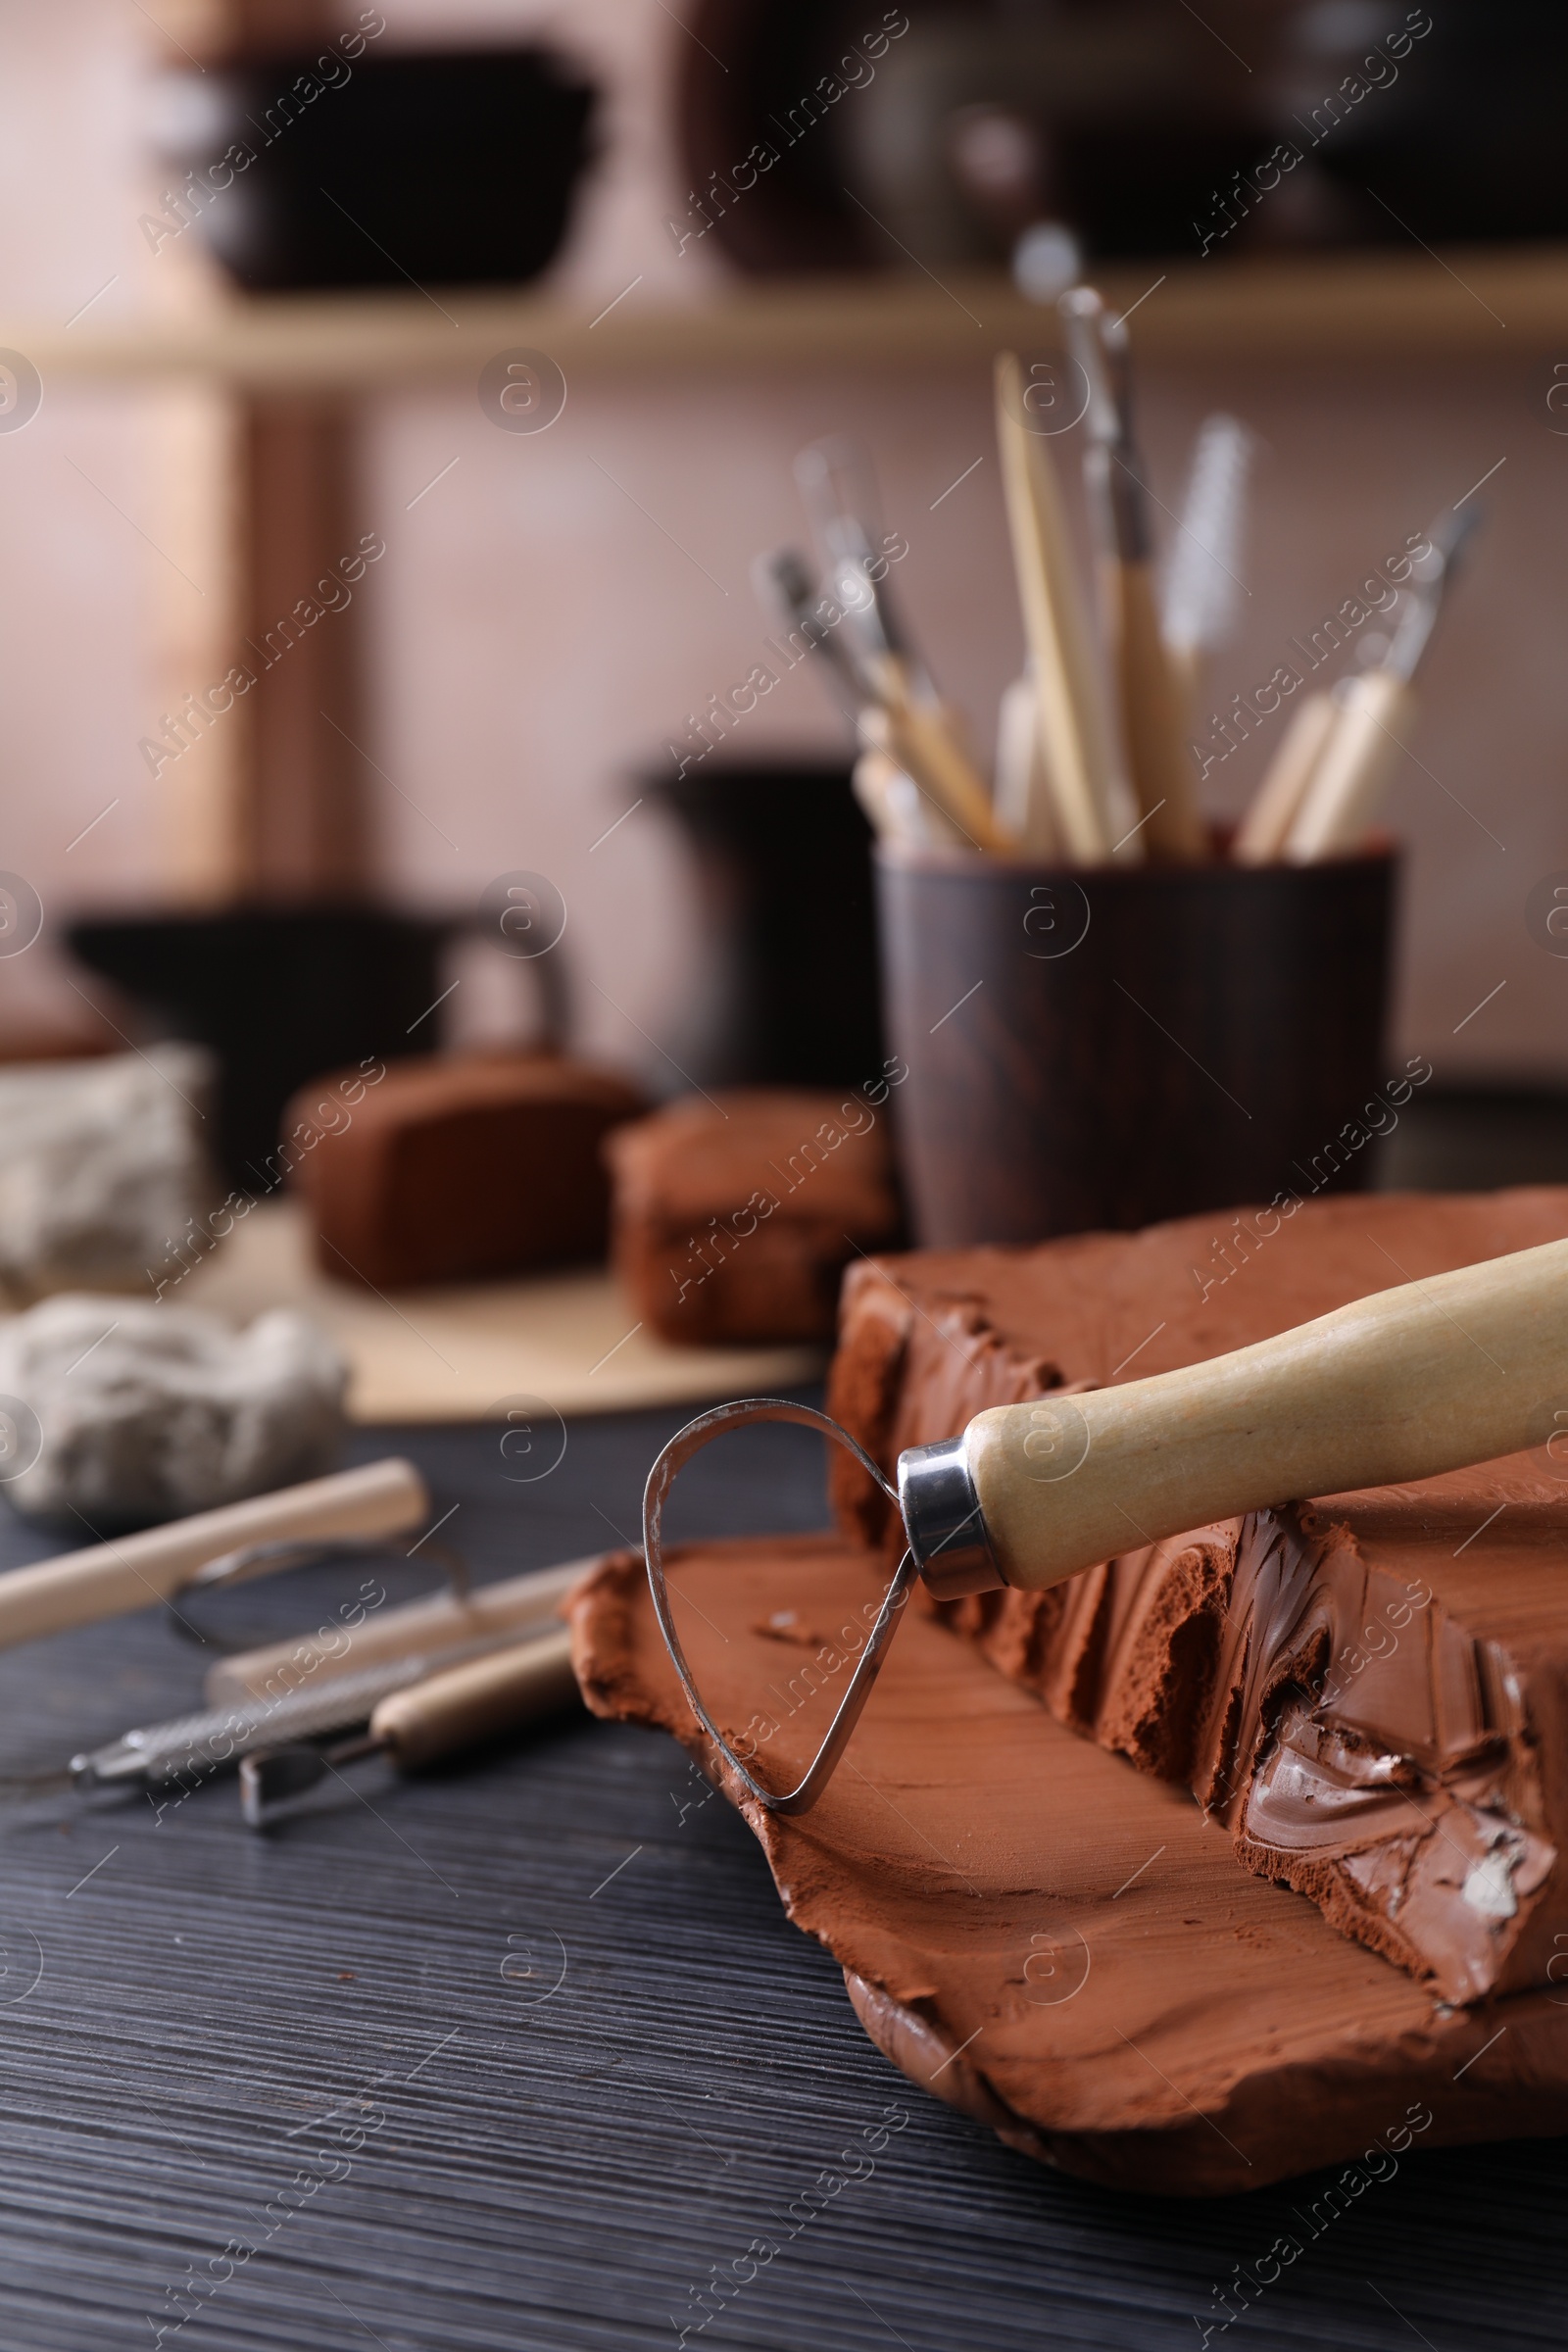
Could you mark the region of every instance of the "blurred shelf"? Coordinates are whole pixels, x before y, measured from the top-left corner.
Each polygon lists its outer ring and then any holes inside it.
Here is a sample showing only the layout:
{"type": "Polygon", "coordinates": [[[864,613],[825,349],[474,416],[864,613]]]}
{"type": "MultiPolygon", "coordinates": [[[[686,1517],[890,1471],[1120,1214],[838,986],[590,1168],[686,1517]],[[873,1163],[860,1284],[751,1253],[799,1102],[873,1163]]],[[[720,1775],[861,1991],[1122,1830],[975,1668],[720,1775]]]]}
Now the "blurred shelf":
{"type": "MultiPolygon", "coordinates": [[[[554,297],[453,287],[424,292],[249,298],[184,318],[65,327],[0,323],[0,347],[24,353],[45,379],[212,377],[257,391],[359,391],[473,376],[496,353],[518,346],[546,351],[570,378],[672,376],[704,369],[752,372],[981,361],[1006,342],[1039,348],[1055,342],[1054,314],[1024,300],[1002,274],[955,273],[941,280],[917,275],[743,282],[689,307],[641,306],[633,290],[595,318],[554,297]]],[[[1259,262],[1186,262],[1096,273],[1116,308],[1138,307],[1139,355],[1178,361],[1505,356],[1556,346],[1568,330],[1568,247],[1515,246],[1323,255],[1259,262]]]]}

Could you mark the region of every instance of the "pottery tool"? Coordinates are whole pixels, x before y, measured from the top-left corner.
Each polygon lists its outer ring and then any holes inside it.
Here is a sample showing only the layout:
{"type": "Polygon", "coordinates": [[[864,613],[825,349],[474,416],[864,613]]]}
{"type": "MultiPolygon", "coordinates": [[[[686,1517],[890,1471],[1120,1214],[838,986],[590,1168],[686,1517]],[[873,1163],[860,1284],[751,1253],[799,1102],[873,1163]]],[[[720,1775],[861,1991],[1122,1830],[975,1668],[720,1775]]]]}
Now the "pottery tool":
{"type": "Polygon", "coordinates": [[[962,744],[953,715],[940,706],[932,707],[906,700],[885,703],[888,754],[971,847],[998,856],[1009,855],[1015,845],[997,819],[988,791],[962,744]]]}
{"type": "Polygon", "coordinates": [[[1001,1589],[1039,1591],[1136,1546],[1295,1499],[1402,1484],[1548,1444],[1568,1390],[1568,1241],[1560,1241],[1374,1294],[1294,1330],[1213,1359],[1149,1378],[981,1411],[958,1437],[902,1453],[896,1490],[866,1450],[825,1413],[781,1399],[752,1399],[718,1407],[687,1425],[655,1460],[644,1498],[644,1544],[654,1607],[689,1704],[742,1786],[765,1808],[799,1813],[815,1801],[844,1749],[917,1576],[938,1600],[1001,1589]],[[772,1791],[756,1780],[697,1694],[674,1623],[661,1547],[664,1501],[680,1467],[722,1431],[756,1420],[795,1421],[837,1440],[901,1512],[907,1544],[819,1750],[795,1789],[772,1791]]]}
{"type": "Polygon", "coordinates": [[[1191,710],[1203,662],[1233,633],[1239,596],[1246,592],[1240,575],[1249,474],[1255,446],[1254,438],[1235,416],[1216,413],[1204,419],[1195,442],[1187,492],[1166,564],[1161,612],[1161,632],[1183,694],[1184,709],[1191,710]]]}
{"type": "Polygon", "coordinates": [[[406,1530],[427,1519],[431,1503],[423,1479],[410,1462],[391,1458],[261,1495],[0,1574],[0,1648],[129,1612],[155,1601],[171,1600],[226,1555],[250,1547],[305,1537],[380,1536],[406,1530]]]}
{"type": "Polygon", "coordinates": [[[861,710],[858,724],[865,768],[856,767],[857,797],[881,837],[919,847],[960,846],[1005,856],[1015,846],[998,820],[983,783],[958,739],[956,718],[920,706],[872,702],[861,710]]]}
{"type": "Polygon", "coordinates": [[[449,1592],[393,1608],[368,1612],[356,1626],[331,1629],[330,1636],[305,1636],[224,1656],[209,1669],[203,1689],[210,1707],[267,1696],[416,1657],[426,1661],[455,1656],[467,1648],[514,1638],[553,1621],[560,1601],[599,1561],[600,1555],[590,1555],[458,1592],[449,1592]]]}
{"type": "MultiPolygon", "coordinates": [[[[456,1733],[470,1724],[473,1743],[492,1735],[496,1692],[550,1695],[560,1681],[557,1666],[564,1631],[552,1617],[535,1621],[525,1633],[509,1627],[450,1647],[404,1654],[265,1696],[243,1696],[149,1726],[140,1726],[74,1757],[61,1770],[0,1779],[0,1796],[8,1800],[73,1790],[84,1795],[140,1789],[188,1788],[256,1753],[341,1733],[372,1721],[381,1706],[417,1686],[441,1682],[440,1720],[456,1733]]],[[[423,1720],[436,1721],[435,1699],[423,1720]]],[[[386,1721],[404,1720],[393,1707],[386,1721]]]]}
{"type": "Polygon", "coordinates": [[[240,1763],[241,1806],[247,1825],[260,1830],[332,1772],[372,1755],[386,1755],[404,1771],[421,1768],[505,1735],[546,1721],[579,1703],[568,1627],[558,1627],[390,1691],[374,1705],[365,1734],[325,1749],[302,1742],[252,1749],[240,1763]]]}
{"type": "Polygon", "coordinates": [[[1238,863],[1262,864],[1279,858],[1314,772],[1334,729],[1339,709],[1335,696],[1326,690],[1308,694],[1296,709],[1280,746],[1243,818],[1232,844],[1231,857],[1238,863]]]}
{"type": "Polygon", "coordinates": [[[815,666],[836,705],[853,726],[858,711],[871,695],[871,684],[837,632],[818,613],[820,596],[803,557],[794,549],[783,547],[758,555],[753,564],[753,584],[760,602],[782,625],[787,635],[798,635],[820,660],[815,666]]]}
{"type": "Polygon", "coordinates": [[[862,737],[866,745],[858,759],[852,780],[858,801],[881,841],[913,849],[965,849],[969,846],[928,793],[924,793],[884,748],[888,738],[887,713],[874,708],[862,714],[862,737]]]}
{"type": "Polygon", "coordinates": [[[846,614],[845,622],[869,673],[882,681],[881,695],[934,705],[939,700],[929,668],[905,623],[887,581],[888,560],[881,546],[879,494],[870,456],[863,444],[846,436],[835,436],[807,445],[794,460],[795,478],[826,564],[830,589],[846,614]]]}
{"type": "Polygon", "coordinates": [[[934,698],[928,674],[910,657],[875,582],[857,561],[849,563],[847,593],[859,599],[858,606],[839,600],[844,618],[832,625],[819,615],[819,599],[802,558],[788,549],[758,559],[757,581],[760,592],[783,610],[790,627],[830,662],[840,708],[854,720],[870,708],[887,712],[890,752],[897,764],[951,820],[958,838],[992,854],[1005,854],[1011,843],[994,817],[989,792],[960,741],[954,713],[934,698]],[[911,676],[921,682],[919,700],[912,691],[911,676]]]}
{"type": "Polygon", "coordinates": [[[1017,837],[1019,855],[1036,859],[1056,858],[1061,853],[1061,840],[1042,758],[1039,700],[1032,668],[1004,689],[999,708],[994,784],[994,806],[999,822],[1017,837]]]}
{"type": "Polygon", "coordinates": [[[1406,602],[1383,663],[1342,683],[1335,725],[1318,759],[1284,846],[1284,858],[1290,862],[1310,862],[1359,846],[1403,748],[1401,733],[1413,720],[1416,706],[1411,681],[1428,645],[1463,545],[1480,516],[1473,509],[1461,516],[1450,511],[1428,530],[1428,551],[1412,564],[1408,586],[1399,593],[1406,602]]]}
{"type": "Polygon", "coordinates": [[[1076,861],[1103,863],[1113,842],[1108,819],[1111,768],[1108,734],[1082,598],[1054,467],[1044,440],[1028,428],[1022,371],[1015,354],[1002,353],[996,363],[996,422],[1011,546],[1038,704],[1042,777],[1054,805],[1050,822],[1076,861]]]}
{"type": "Polygon", "coordinates": [[[940,700],[928,666],[903,620],[887,583],[887,561],[879,553],[877,489],[869,456],[860,443],[839,436],[808,445],[795,460],[796,478],[827,562],[829,585],[845,618],[837,626],[850,638],[855,665],[867,690],[865,697],[888,711],[892,759],[940,808],[971,846],[1000,856],[1013,846],[995,819],[990,795],[963,744],[956,715],[940,700]]]}
{"type": "Polygon", "coordinates": [[[1336,696],[1333,729],[1315,763],[1281,853],[1289,862],[1311,862],[1356,847],[1365,835],[1373,811],[1391,780],[1403,747],[1402,732],[1414,718],[1415,699],[1407,681],[1388,666],[1379,666],[1347,681],[1343,693],[1336,696]]]}
{"type": "Polygon", "coordinates": [[[910,795],[916,792],[911,780],[905,776],[885,751],[873,745],[861,750],[851,776],[856,798],[879,841],[924,846],[917,831],[907,823],[905,787],[910,795]]]}
{"type": "Polygon", "coordinates": [[[1059,304],[1073,357],[1088,380],[1086,477],[1101,541],[1108,624],[1126,755],[1151,859],[1197,861],[1207,856],[1208,844],[1184,737],[1182,687],[1161,634],[1154,591],[1152,537],[1144,464],[1133,434],[1130,346],[1125,323],[1110,318],[1099,293],[1081,285],[1063,296],[1059,304]]]}

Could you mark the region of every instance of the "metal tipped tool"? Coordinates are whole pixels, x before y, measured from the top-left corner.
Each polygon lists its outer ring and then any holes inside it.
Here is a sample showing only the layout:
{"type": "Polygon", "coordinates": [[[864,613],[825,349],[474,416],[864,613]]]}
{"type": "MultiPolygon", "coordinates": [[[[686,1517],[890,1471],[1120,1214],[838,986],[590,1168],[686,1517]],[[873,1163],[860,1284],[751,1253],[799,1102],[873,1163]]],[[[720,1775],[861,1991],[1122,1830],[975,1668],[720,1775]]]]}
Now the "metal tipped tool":
{"type": "Polygon", "coordinates": [[[1208,836],[1197,800],[1197,780],[1184,738],[1184,694],[1161,630],[1153,574],[1153,546],[1146,467],[1134,435],[1130,342],[1124,321],[1110,317],[1100,293],[1081,285],[1062,296],[1058,306],[1074,360],[1083,370],[1089,389],[1084,472],[1101,543],[1107,617],[1126,760],[1151,858],[1182,862],[1200,861],[1209,854],[1208,836]]]}
{"type": "Polygon", "coordinates": [[[861,709],[875,697],[874,685],[856,659],[855,649],[818,615],[819,590],[804,558],[794,548],[782,547],[758,555],[753,564],[753,584],[760,601],[789,634],[797,634],[822,661],[817,671],[844,716],[854,725],[861,709]]]}
{"type": "Polygon", "coordinates": [[[1428,552],[1414,562],[1404,594],[1409,600],[1397,623],[1383,668],[1407,685],[1425,653],[1453,575],[1469,538],[1482,519],[1482,510],[1473,507],[1464,514],[1448,509],[1427,531],[1428,552]]]}
{"type": "Polygon", "coordinates": [[[1400,613],[1382,662],[1343,680],[1336,691],[1334,725],[1303,787],[1284,844],[1283,856],[1292,862],[1309,862],[1355,849],[1364,840],[1379,804],[1392,779],[1417,710],[1411,680],[1428,647],[1465,543],[1481,517],[1473,507],[1466,514],[1448,509],[1428,528],[1426,550],[1412,564],[1406,584],[1399,591],[1400,613]]]}
{"type": "Polygon", "coordinates": [[[859,656],[880,681],[879,694],[903,695],[921,703],[936,703],[937,692],[929,666],[904,621],[886,581],[887,563],[880,536],[880,501],[870,454],[860,442],[839,435],[808,444],[795,458],[795,477],[824,557],[833,593],[843,608],[859,656]]]}
{"type": "Polygon", "coordinates": [[[379,1700],[432,1673],[437,1662],[427,1657],[410,1656],[330,1677],[318,1688],[285,1691],[276,1696],[242,1697],[150,1726],[135,1727],[94,1749],[78,1753],[63,1768],[0,1780],[0,1801],[14,1801],[73,1790],[82,1795],[193,1787],[238,1761],[255,1747],[320,1736],[368,1721],[379,1700]]]}
{"type": "Polygon", "coordinates": [[[288,1816],[325,1778],[343,1766],[375,1755],[386,1755],[403,1770],[416,1769],[557,1715],[578,1702],[578,1689],[571,1664],[569,1629],[563,1626],[391,1692],[372,1709],[366,1734],[325,1748],[298,1740],[253,1749],[240,1762],[240,1796],[243,1819],[254,1830],[268,1829],[288,1816]]]}

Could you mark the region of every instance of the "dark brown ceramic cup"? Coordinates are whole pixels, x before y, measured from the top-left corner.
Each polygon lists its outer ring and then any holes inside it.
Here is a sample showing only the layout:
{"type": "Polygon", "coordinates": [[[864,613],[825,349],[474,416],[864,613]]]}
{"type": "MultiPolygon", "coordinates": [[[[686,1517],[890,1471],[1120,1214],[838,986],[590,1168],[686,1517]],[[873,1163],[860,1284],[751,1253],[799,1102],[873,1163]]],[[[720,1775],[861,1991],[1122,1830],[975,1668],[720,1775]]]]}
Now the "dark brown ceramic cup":
{"type": "Polygon", "coordinates": [[[1396,855],[1388,846],[1311,865],[1075,868],[879,848],[877,886],[886,1026],[908,1073],[894,1095],[903,1174],[916,1237],[923,1246],[1022,1243],[1093,1228],[1127,1229],[1188,1213],[1368,1182],[1372,1155],[1358,1116],[1386,1079],[1385,1039],[1396,855]]]}

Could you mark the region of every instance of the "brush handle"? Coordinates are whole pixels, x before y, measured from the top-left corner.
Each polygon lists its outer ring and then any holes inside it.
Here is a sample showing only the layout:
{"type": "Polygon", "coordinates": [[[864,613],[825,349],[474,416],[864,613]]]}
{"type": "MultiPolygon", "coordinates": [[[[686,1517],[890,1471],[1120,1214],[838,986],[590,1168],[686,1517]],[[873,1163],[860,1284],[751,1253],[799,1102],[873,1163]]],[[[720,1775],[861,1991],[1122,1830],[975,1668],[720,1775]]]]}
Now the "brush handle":
{"type": "Polygon", "coordinates": [[[1285,736],[1239,826],[1232,848],[1232,859],[1243,864],[1261,864],[1278,860],[1318,763],[1333,733],[1339,709],[1331,693],[1321,691],[1309,695],[1296,710],[1285,736]]]}
{"type": "Polygon", "coordinates": [[[534,1639],[448,1670],[382,1699],[370,1719],[371,1736],[385,1740],[399,1766],[416,1768],[557,1714],[579,1701],[578,1688],[571,1664],[570,1629],[561,1625],[534,1639]]]}
{"type": "Polygon", "coordinates": [[[1568,1423],[1568,1240],[1383,1291],[1261,1344],[1150,1379],[981,1412],[964,1432],[964,1455],[997,1565],[1007,1585],[1042,1590],[1094,1563],[1169,1536],[1288,1500],[1412,1481],[1541,1446],[1568,1423]]]}
{"type": "Polygon", "coordinates": [[[394,1457],[132,1534],[0,1575],[0,1648],[122,1614],[173,1596],[201,1567],[235,1549],[291,1539],[387,1535],[416,1525],[430,1513],[428,1490],[411,1462],[394,1457]]]}
{"type": "Polygon", "coordinates": [[[1284,849],[1291,862],[1309,862],[1356,848],[1362,841],[1403,747],[1399,735],[1414,713],[1414,696],[1406,682],[1381,668],[1354,677],[1345,690],[1334,727],[1317,762],[1284,849]]]}
{"type": "Polygon", "coordinates": [[[1196,862],[1207,857],[1209,843],[1199,806],[1191,760],[1183,742],[1183,695],[1161,633],[1152,571],[1149,563],[1117,560],[1109,567],[1109,596],[1124,738],[1132,784],[1144,823],[1141,830],[1152,861],[1196,862]]]}

